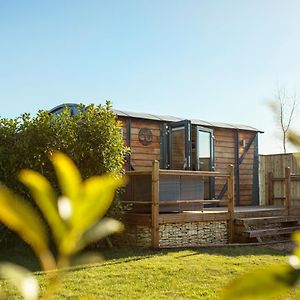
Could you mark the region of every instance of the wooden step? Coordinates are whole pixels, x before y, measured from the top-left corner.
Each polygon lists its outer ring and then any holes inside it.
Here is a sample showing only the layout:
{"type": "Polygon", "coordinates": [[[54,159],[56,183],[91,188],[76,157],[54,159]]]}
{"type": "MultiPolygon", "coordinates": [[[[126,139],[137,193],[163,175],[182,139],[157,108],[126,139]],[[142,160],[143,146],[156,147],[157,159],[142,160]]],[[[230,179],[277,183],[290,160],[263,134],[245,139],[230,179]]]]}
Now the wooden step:
{"type": "Polygon", "coordinates": [[[300,226],[294,226],[290,227],[274,228],[269,228],[253,230],[248,230],[244,231],[244,235],[245,235],[251,238],[258,237],[269,236],[286,234],[290,234],[298,230],[300,230],[300,226]]]}
{"type": "Polygon", "coordinates": [[[300,221],[300,218],[295,217],[291,216],[275,216],[273,217],[264,217],[244,218],[239,218],[235,220],[235,223],[238,224],[257,225],[257,226],[266,224],[279,223],[283,223],[296,222],[300,221]]]}
{"type": "Polygon", "coordinates": [[[277,208],[271,209],[262,208],[258,210],[240,211],[235,211],[235,214],[236,218],[246,218],[265,217],[280,216],[284,216],[285,214],[285,210],[280,208],[277,208]]]}

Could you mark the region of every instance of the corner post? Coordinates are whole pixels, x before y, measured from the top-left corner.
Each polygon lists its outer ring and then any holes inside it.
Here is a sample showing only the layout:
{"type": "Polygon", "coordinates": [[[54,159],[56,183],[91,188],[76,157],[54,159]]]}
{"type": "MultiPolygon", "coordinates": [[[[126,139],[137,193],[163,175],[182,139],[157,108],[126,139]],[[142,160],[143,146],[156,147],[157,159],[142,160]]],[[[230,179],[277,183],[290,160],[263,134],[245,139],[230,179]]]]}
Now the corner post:
{"type": "Polygon", "coordinates": [[[234,238],[234,187],[234,167],[233,165],[229,165],[227,170],[228,170],[227,184],[228,186],[227,196],[228,206],[228,218],[229,216],[228,223],[228,242],[231,243],[233,242],[234,238]]]}
{"type": "Polygon", "coordinates": [[[268,172],[268,203],[269,205],[273,205],[274,203],[274,196],[273,179],[273,172],[268,172]]]}
{"type": "Polygon", "coordinates": [[[291,176],[290,167],[286,167],[285,170],[285,203],[285,208],[287,212],[287,215],[290,215],[291,197],[291,176]]]}
{"type": "Polygon", "coordinates": [[[152,228],[151,233],[152,231],[152,248],[154,249],[158,249],[159,247],[159,195],[159,163],[156,159],[152,164],[152,201],[151,212],[152,228]]]}

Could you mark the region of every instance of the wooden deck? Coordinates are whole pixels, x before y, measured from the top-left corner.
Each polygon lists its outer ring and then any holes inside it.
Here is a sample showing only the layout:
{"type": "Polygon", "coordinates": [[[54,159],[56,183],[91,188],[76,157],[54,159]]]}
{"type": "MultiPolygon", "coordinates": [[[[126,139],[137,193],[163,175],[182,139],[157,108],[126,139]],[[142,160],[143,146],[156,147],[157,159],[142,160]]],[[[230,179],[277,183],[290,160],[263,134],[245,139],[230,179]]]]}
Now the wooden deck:
{"type": "MultiPolygon", "coordinates": [[[[203,210],[195,211],[188,211],[169,213],[160,213],[158,219],[159,224],[174,223],[194,222],[217,221],[225,221],[229,220],[228,209],[227,207],[212,207],[208,208],[204,208],[203,210]]],[[[258,206],[236,206],[234,213],[235,218],[248,217],[258,217],[279,216],[286,215],[286,211],[284,207],[258,206]]],[[[151,213],[128,213],[125,215],[125,219],[129,224],[144,225],[151,225],[151,213]]],[[[296,210],[294,215],[299,215],[300,207],[296,210]]]]}
{"type": "Polygon", "coordinates": [[[152,240],[152,248],[159,248],[160,238],[160,231],[161,225],[169,224],[171,227],[177,223],[179,227],[187,223],[191,223],[198,224],[202,222],[209,222],[223,224],[225,223],[227,228],[227,239],[228,243],[232,243],[238,240],[244,241],[243,237],[247,234],[245,241],[253,241],[254,234],[258,241],[262,241],[261,236],[270,235],[275,232],[280,235],[288,232],[292,232],[300,226],[300,206],[291,206],[290,188],[291,176],[289,170],[287,170],[285,179],[286,185],[284,200],[281,206],[235,206],[234,166],[230,165],[228,167],[227,173],[209,172],[200,172],[169,170],[160,170],[158,162],[156,160],[153,164],[152,172],[145,173],[137,172],[128,172],[127,176],[131,177],[131,186],[127,186],[126,198],[122,203],[131,205],[131,210],[124,217],[124,223],[140,226],[146,226],[151,228],[152,240]],[[212,199],[210,200],[203,199],[203,190],[194,188],[196,184],[201,185],[204,177],[221,177],[226,178],[226,198],[221,200],[212,199]],[[277,229],[263,228],[257,229],[248,225],[250,218],[260,218],[257,223],[262,223],[262,220],[268,219],[277,229]],[[200,178],[199,182],[189,182],[186,178],[200,178]],[[146,204],[146,210],[137,209],[146,204]],[[168,181],[167,186],[165,180],[167,175],[168,181]],[[212,207],[205,207],[210,204],[212,207]],[[290,218],[295,217],[296,221],[290,218]],[[277,228],[278,223],[282,223],[277,228]],[[290,222],[289,226],[285,225],[290,222]],[[197,194],[201,195],[197,198],[197,194]]]}

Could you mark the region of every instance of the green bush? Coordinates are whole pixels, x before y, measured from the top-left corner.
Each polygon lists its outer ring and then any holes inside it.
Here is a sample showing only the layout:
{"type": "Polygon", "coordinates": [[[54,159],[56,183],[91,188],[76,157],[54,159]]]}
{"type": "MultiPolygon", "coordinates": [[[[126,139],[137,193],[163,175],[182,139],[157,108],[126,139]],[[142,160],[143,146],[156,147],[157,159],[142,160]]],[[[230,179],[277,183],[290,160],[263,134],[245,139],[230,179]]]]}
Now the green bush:
{"type": "MultiPolygon", "coordinates": [[[[30,195],[26,189],[17,179],[17,175],[21,169],[29,168],[38,171],[50,180],[51,184],[55,187],[58,194],[60,193],[56,180],[53,167],[50,162],[49,157],[54,150],[58,150],[67,154],[75,163],[78,167],[83,179],[96,175],[111,173],[118,177],[123,174],[123,168],[124,160],[127,150],[123,142],[121,131],[121,125],[112,111],[111,105],[108,101],[106,104],[97,106],[91,105],[85,107],[79,104],[78,114],[71,116],[69,109],[67,108],[57,116],[55,116],[47,111],[39,111],[37,115],[32,118],[29,114],[25,114],[15,119],[0,119],[0,181],[7,186],[16,192],[30,199],[30,195]]],[[[110,211],[110,215],[117,216],[121,211],[118,199],[116,199],[110,211]]]]}

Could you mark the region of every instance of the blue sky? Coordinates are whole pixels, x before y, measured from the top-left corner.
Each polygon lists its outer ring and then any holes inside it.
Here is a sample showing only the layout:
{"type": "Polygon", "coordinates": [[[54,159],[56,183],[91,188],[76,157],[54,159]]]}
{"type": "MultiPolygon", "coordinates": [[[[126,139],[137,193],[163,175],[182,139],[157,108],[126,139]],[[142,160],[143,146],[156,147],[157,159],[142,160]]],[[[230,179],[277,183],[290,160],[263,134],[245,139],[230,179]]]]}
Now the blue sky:
{"type": "MultiPolygon", "coordinates": [[[[278,85],[284,86],[290,93],[299,92],[300,68],[300,2],[288,0],[284,2],[275,0],[263,1],[177,1],[173,0],[147,1],[140,0],[132,1],[88,1],[8,1],[0,0],[0,100],[2,117],[15,117],[25,112],[35,113],[40,109],[48,109],[65,102],[102,103],[107,99],[111,100],[115,109],[163,114],[214,121],[248,124],[266,132],[260,136],[260,153],[275,153],[280,151],[279,131],[272,114],[266,103],[274,94],[278,85]]],[[[294,127],[300,129],[300,122],[295,118],[294,127]]]]}

